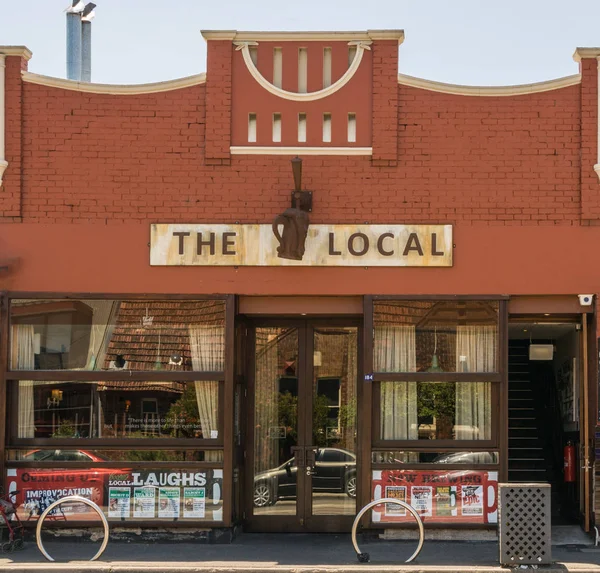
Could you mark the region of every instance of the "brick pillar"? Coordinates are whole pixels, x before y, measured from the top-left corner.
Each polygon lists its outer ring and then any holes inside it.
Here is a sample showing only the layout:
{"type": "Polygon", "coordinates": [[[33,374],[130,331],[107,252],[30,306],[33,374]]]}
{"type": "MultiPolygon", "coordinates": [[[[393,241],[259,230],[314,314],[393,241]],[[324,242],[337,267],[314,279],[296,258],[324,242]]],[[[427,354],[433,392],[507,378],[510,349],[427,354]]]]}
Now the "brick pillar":
{"type": "Polygon", "coordinates": [[[588,222],[600,219],[600,184],[599,175],[594,171],[594,166],[599,163],[598,156],[598,63],[595,57],[581,59],[580,66],[582,76],[581,87],[581,219],[588,222]]]}
{"type": "Polygon", "coordinates": [[[208,47],[206,91],[206,132],[205,160],[207,165],[230,165],[231,127],[232,77],[233,33],[230,39],[208,40],[208,47]]]}
{"type": "Polygon", "coordinates": [[[387,167],[397,166],[398,145],[398,40],[381,40],[375,39],[371,47],[373,51],[373,107],[372,128],[373,148],[372,163],[376,166],[387,167]]]}
{"type": "Polygon", "coordinates": [[[0,190],[0,220],[20,222],[21,218],[23,165],[23,84],[20,72],[27,70],[27,63],[32,53],[25,47],[0,47],[0,54],[5,55],[5,158],[8,163],[0,190]]]}

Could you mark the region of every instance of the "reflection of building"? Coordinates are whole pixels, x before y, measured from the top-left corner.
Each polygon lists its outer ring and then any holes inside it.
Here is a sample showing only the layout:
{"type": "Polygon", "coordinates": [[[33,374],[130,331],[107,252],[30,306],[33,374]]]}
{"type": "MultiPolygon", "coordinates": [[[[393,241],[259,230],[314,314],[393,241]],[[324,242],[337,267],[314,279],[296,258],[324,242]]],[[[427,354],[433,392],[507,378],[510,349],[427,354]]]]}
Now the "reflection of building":
{"type": "MultiPolygon", "coordinates": [[[[91,479],[134,490],[133,482],[179,488],[173,500],[206,496],[206,515],[178,519],[220,529],[242,523],[247,531],[347,531],[358,506],[394,486],[410,501],[414,485],[433,522],[495,527],[494,489],[499,481],[550,481],[555,517],[591,528],[600,495],[594,473],[598,393],[596,295],[600,287],[593,263],[599,236],[597,50],[579,50],[581,75],[524,87],[468,88],[398,76],[398,48],[402,31],[346,33],[282,33],[208,32],[208,74],[148,86],[106,86],[51,79],[25,71],[30,53],[24,48],[0,47],[6,119],[0,165],[8,163],[0,193],[0,241],[3,251],[0,302],[0,417],[6,412],[7,430],[2,452],[15,487],[26,470],[65,481],[77,467],[81,484],[91,479]],[[302,157],[301,203],[313,198],[303,260],[279,258],[272,222],[292,206],[291,157],[302,157]],[[462,483],[486,489],[482,506],[461,514],[462,483]],[[563,484],[563,446],[574,443],[573,486],[563,484]],[[183,475],[194,484],[168,484],[183,475]]],[[[127,524],[143,527],[158,522],[158,492],[127,524]]],[[[373,528],[402,525],[399,514],[388,523],[383,509],[374,513],[373,528]]]]}

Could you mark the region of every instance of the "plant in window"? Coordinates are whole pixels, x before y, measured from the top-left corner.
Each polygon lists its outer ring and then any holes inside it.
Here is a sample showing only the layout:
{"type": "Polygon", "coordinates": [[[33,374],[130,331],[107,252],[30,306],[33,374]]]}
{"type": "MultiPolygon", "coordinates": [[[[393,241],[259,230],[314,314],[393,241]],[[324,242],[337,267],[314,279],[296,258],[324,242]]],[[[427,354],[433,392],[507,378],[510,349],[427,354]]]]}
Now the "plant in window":
{"type": "Polygon", "coordinates": [[[455,412],[456,395],[454,383],[420,383],[418,391],[418,411],[419,425],[426,424],[435,424],[435,433],[431,438],[440,439],[453,439],[453,431],[455,412]]]}
{"type": "MultiPolygon", "coordinates": [[[[180,398],[172,404],[166,415],[166,422],[162,428],[174,437],[189,438],[193,438],[200,437],[198,434],[200,426],[198,407],[198,403],[195,389],[193,385],[188,384],[180,398]]],[[[205,438],[210,438],[210,436],[201,436],[205,438]]]]}
{"type": "Polygon", "coordinates": [[[76,438],[80,436],[73,421],[66,419],[68,420],[61,420],[58,426],[51,436],[54,438],[76,438]]]}

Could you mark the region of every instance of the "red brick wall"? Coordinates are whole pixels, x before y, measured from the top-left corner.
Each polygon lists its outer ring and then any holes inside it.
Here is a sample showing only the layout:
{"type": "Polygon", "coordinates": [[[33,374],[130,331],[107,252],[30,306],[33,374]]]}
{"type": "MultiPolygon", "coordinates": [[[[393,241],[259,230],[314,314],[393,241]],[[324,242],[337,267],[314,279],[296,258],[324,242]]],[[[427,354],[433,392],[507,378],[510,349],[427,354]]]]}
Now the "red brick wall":
{"type": "Polygon", "coordinates": [[[3,184],[0,188],[0,221],[5,222],[21,222],[22,183],[22,154],[23,132],[22,128],[23,112],[23,87],[20,75],[22,70],[27,70],[27,60],[18,56],[6,56],[5,83],[5,152],[6,160],[9,164],[3,178],[3,184]]]}
{"type": "MultiPolygon", "coordinates": [[[[396,166],[375,167],[370,157],[304,157],[304,187],[314,190],[313,222],[434,222],[497,225],[577,225],[580,220],[580,86],[575,86],[539,94],[508,97],[464,97],[398,86],[398,150],[396,166]]],[[[95,95],[24,83],[23,88],[23,220],[27,222],[218,221],[269,221],[288,204],[292,180],[289,158],[273,156],[232,156],[230,165],[207,165],[205,154],[205,130],[222,133],[222,142],[226,141],[226,121],[209,128],[205,110],[205,85],[155,94],[132,96],[95,95]]],[[[5,190],[13,195],[18,189],[18,158],[11,157],[5,190]]],[[[18,213],[16,204],[1,202],[6,218],[18,213]]],[[[8,141],[18,140],[18,124],[12,120],[8,141]]],[[[218,154],[213,145],[213,159],[228,147],[224,144],[218,154]]]]}
{"type": "Polygon", "coordinates": [[[232,62],[232,41],[220,40],[208,42],[208,67],[206,89],[206,151],[205,155],[206,163],[210,165],[229,165],[231,138],[232,62]]]}
{"type": "Polygon", "coordinates": [[[198,203],[207,200],[199,173],[203,173],[205,120],[204,85],[168,92],[135,96],[120,96],[89,94],[24,83],[24,189],[23,217],[26,222],[111,222],[159,220],[164,216],[185,218],[189,210],[198,212],[198,203]]]}
{"type": "Polygon", "coordinates": [[[398,131],[397,127],[399,115],[398,104],[399,93],[398,86],[398,45],[396,41],[377,41],[372,44],[373,56],[373,112],[372,121],[373,143],[373,165],[383,167],[387,166],[392,167],[397,165],[398,143],[398,131]]]}
{"type": "Polygon", "coordinates": [[[597,118],[598,98],[597,63],[595,59],[582,59],[580,66],[582,74],[582,81],[580,93],[581,97],[581,159],[581,217],[585,224],[593,224],[600,219],[600,185],[598,177],[593,168],[597,161],[598,122],[597,118]]]}

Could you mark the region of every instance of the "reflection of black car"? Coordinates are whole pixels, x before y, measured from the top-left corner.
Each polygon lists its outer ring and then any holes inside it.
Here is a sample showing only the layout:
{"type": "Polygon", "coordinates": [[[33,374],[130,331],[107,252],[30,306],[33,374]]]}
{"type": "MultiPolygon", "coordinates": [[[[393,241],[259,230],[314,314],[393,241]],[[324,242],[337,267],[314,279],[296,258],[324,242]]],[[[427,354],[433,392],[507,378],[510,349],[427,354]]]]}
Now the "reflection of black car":
{"type": "MultiPolygon", "coordinates": [[[[345,493],[350,497],[356,497],[356,455],[346,450],[334,448],[320,448],[316,451],[312,479],[312,491],[325,492],[345,493]]],[[[297,470],[295,458],[292,458],[280,466],[257,474],[254,479],[254,506],[259,507],[273,505],[280,498],[296,498],[297,470]]]]}
{"type": "Polygon", "coordinates": [[[489,452],[455,452],[453,453],[441,454],[432,460],[432,463],[463,464],[496,464],[498,461],[495,453],[489,452]]]}

